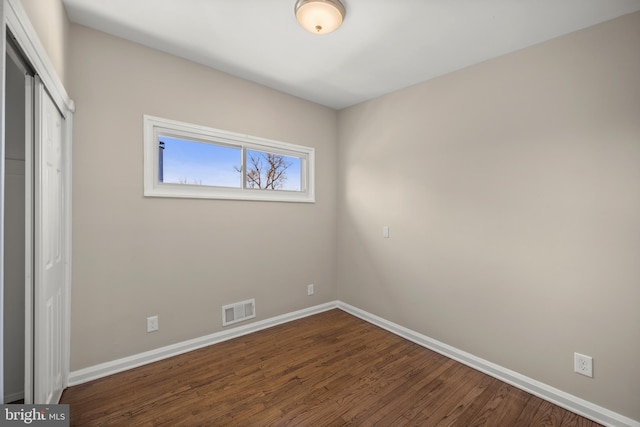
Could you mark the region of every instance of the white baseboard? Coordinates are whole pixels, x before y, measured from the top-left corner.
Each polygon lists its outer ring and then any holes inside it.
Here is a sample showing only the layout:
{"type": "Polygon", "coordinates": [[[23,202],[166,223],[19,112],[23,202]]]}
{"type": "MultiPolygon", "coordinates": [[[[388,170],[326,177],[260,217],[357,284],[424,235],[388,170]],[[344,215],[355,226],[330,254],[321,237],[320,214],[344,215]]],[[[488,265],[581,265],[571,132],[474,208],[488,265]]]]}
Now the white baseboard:
{"type": "Polygon", "coordinates": [[[640,427],[640,422],[634,420],[540,382],[451,346],[340,301],[335,301],[219,332],[113,361],[71,372],[68,381],[69,386],[73,386],[201,348],[305,317],[336,308],[340,309],[399,336],[464,364],[541,398],[606,426],[615,427],[640,427]]]}
{"type": "Polygon", "coordinates": [[[68,379],[68,386],[77,385],[164,359],[235,338],[315,314],[336,308],[338,303],[334,301],[256,322],[167,346],[97,365],[71,372],[68,379]]]}
{"type": "Polygon", "coordinates": [[[348,313],[424,347],[448,357],[511,385],[573,412],[604,425],[612,427],[640,427],[640,422],[634,420],[540,382],[508,369],[453,347],[362,310],[345,303],[338,301],[338,308],[348,313]]]}

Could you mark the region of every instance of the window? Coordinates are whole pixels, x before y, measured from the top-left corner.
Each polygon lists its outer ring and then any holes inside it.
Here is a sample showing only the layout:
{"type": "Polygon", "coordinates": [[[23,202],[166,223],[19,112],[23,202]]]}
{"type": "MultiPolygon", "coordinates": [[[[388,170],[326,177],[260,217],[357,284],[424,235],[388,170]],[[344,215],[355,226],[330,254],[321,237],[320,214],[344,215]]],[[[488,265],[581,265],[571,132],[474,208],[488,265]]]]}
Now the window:
{"type": "Polygon", "coordinates": [[[144,196],[258,200],[304,202],[314,202],[314,148],[259,138],[145,115],[144,120],[144,196]]]}

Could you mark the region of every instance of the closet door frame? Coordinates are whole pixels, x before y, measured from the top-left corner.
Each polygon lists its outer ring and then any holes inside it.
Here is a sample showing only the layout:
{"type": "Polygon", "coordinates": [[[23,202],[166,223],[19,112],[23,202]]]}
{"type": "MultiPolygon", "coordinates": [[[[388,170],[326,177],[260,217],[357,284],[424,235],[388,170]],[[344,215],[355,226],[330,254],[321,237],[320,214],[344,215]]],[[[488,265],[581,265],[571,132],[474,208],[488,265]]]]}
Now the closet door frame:
{"type": "MultiPolygon", "coordinates": [[[[63,366],[62,373],[63,388],[68,386],[70,351],[70,320],[72,249],[71,228],[72,188],[71,184],[72,170],[72,138],[74,103],[69,97],[22,5],[19,0],[0,0],[0,18],[5,25],[0,36],[0,42],[3,47],[0,57],[1,76],[4,82],[6,71],[5,57],[8,33],[25,58],[39,77],[64,119],[62,142],[63,148],[63,162],[66,166],[66,178],[62,188],[65,194],[62,223],[63,233],[62,237],[65,262],[64,269],[64,309],[62,322],[63,338],[61,345],[63,366]]],[[[33,310],[34,292],[32,287],[26,286],[25,345],[25,403],[34,403],[33,375],[34,347],[34,314],[33,310]]],[[[4,231],[1,226],[4,222],[4,162],[0,162],[0,242],[4,242],[4,231]]],[[[0,154],[4,159],[5,141],[4,137],[5,97],[3,85],[0,85],[0,118],[2,125],[2,132],[0,132],[0,154]]],[[[2,245],[0,245],[0,308],[3,303],[3,281],[4,268],[3,263],[4,255],[2,245]]],[[[0,351],[0,400],[4,400],[3,351],[0,351]]],[[[2,316],[0,316],[0,350],[3,350],[3,339],[2,335],[3,323],[2,316]]],[[[24,171],[33,177],[34,171],[24,171]]],[[[33,242],[33,233],[29,236],[33,242]]],[[[32,217],[34,212],[27,213],[32,217]]]]}

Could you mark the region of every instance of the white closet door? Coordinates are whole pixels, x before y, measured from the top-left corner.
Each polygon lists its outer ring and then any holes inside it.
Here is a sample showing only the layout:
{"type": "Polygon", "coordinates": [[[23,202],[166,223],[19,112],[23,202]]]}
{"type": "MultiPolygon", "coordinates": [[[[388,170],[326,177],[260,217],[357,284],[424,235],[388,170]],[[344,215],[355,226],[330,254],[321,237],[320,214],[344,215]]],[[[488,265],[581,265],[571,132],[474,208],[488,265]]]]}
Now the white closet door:
{"type": "Polygon", "coordinates": [[[63,389],[63,370],[65,365],[63,360],[65,296],[65,276],[64,219],[64,171],[62,147],[64,123],[64,118],[38,78],[35,78],[35,201],[35,246],[34,355],[34,403],[53,404],[58,403],[63,389]]]}

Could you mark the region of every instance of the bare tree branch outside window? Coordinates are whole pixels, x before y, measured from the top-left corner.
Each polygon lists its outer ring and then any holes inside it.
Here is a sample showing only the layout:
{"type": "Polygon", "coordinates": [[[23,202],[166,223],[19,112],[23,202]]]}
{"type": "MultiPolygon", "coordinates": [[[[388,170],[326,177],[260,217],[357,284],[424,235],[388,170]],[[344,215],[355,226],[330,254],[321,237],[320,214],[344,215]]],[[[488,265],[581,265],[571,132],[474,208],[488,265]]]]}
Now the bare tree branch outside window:
{"type": "MultiPolygon", "coordinates": [[[[282,188],[287,180],[286,170],[291,166],[291,163],[287,163],[284,156],[278,154],[248,151],[246,179],[248,188],[269,189],[277,190],[282,188]]],[[[235,167],[236,171],[241,172],[241,168],[235,167]]]]}

